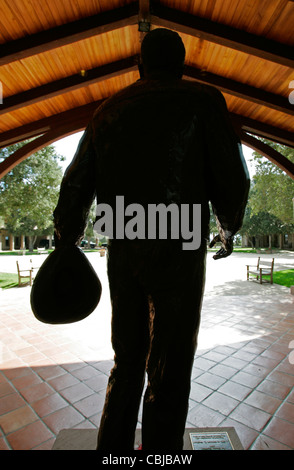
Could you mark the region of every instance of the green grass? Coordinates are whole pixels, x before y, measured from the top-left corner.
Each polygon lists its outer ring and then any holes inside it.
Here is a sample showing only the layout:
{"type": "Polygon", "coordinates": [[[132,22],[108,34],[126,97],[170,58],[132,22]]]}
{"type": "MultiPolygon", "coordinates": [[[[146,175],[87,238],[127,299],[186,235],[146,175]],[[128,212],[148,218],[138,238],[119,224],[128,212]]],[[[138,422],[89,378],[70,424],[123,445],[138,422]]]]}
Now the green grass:
{"type": "MultiPolygon", "coordinates": [[[[294,269],[288,269],[290,270],[277,271],[273,273],[273,282],[276,284],[283,285],[281,286],[291,287],[294,283],[294,269]]],[[[269,279],[269,276],[264,276],[264,277],[269,279]]]]}
{"type": "Polygon", "coordinates": [[[0,288],[5,289],[18,286],[18,275],[13,273],[0,273],[0,288]]]}

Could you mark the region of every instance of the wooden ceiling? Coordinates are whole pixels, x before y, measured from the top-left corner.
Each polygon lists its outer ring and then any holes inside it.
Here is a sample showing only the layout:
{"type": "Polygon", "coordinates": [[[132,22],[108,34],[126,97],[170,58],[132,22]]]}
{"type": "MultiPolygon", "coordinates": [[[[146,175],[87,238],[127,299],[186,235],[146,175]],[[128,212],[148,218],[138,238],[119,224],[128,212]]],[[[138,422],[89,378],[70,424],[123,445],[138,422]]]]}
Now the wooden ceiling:
{"type": "Polygon", "coordinates": [[[159,27],[166,27],[177,31],[183,39],[186,49],[185,77],[200,82],[214,85],[223,92],[232,120],[243,143],[255,149],[277,164],[294,179],[294,164],[254,137],[261,136],[294,148],[294,104],[290,94],[294,89],[294,0],[288,0],[92,0],[0,0],[0,80],[4,96],[0,103],[0,148],[32,137],[36,138],[0,164],[0,177],[33,152],[65,136],[84,129],[94,110],[101,101],[139,78],[137,63],[144,31],[159,27]]]}

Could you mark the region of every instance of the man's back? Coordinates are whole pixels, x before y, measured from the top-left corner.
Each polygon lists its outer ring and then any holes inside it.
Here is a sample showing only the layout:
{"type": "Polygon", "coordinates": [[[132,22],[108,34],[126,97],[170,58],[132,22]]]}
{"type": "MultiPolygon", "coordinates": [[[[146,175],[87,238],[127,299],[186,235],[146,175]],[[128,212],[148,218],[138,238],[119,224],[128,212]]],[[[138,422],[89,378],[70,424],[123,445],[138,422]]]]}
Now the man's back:
{"type": "Polygon", "coordinates": [[[216,185],[228,182],[230,186],[234,184],[234,176],[229,172],[232,161],[238,171],[243,171],[237,140],[227,119],[224,101],[221,94],[213,88],[196,84],[186,80],[164,78],[160,80],[141,80],[114,96],[98,109],[93,120],[93,137],[96,159],[97,203],[106,203],[115,208],[115,196],[124,196],[126,204],[136,203],[145,206],[152,203],[201,204],[203,235],[206,236],[209,219],[208,200],[221,199],[224,195],[218,192],[215,196],[216,185]],[[225,168],[226,174],[219,170],[217,161],[226,162],[225,168]]]}

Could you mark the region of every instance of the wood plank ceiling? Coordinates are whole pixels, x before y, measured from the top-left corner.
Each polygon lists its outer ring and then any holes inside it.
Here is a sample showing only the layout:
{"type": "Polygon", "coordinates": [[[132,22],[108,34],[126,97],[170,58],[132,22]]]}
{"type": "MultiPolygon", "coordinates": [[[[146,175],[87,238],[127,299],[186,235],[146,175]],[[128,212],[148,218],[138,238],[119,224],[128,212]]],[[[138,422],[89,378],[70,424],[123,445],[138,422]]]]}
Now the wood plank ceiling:
{"type": "Polygon", "coordinates": [[[294,165],[278,153],[260,143],[254,136],[262,136],[294,148],[294,104],[290,94],[294,87],[294,0],[95,0],[0,0],[0,82],[3,92],[3,98],[0,102],[0,148],[32,137],[36,138],[0,164],[0,177],[7,173],[11,168],[38,149],[62,137],[84,129],[94,110],[101,101],[140,78],[137,66],[141,40],[146,30],[164,26],[180,33],[186,48],[186,61],[185,76],[192,80],[214,85],[223,92],[233,122],[242,142],[257,150],[273,161],[294,179],[294,165]]]}

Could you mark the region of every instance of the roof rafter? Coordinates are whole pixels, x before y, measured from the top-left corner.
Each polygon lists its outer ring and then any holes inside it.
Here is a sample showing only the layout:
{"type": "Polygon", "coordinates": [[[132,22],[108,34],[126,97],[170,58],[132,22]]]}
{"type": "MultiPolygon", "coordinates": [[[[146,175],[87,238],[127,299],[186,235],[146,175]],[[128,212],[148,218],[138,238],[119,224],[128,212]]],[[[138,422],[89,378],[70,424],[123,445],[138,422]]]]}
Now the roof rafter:
{"type": "Polygon", "coordinates": [[[35,88],[34,88],[6,98],[4,103],[0,108],[0,115],[4,114],[29,105],[81,88],[98,82],[104,80],[133,71],[137,70],[138,67],[136,55],[131,57],[98,67],[86,71],[86,75],[76,74],[35,88]]]}
{"type": "Polygon", "coordinates": [[[155,1],[152,5],[152,24],[159,26],[177,30],[177,31],[215,43],[280,64],[289,67],[294,67],[294,56],[293,47],[259,36],[222,24],[214,22],[210,20],[192,15],[173,8],[170,8],[160,4],[155,1]]]}
{"type": "Polygon", "coordinates": [[[138,1],[123,7],[109,11],[104,12],[72,22],[52,28],[48,30],[44,31],[0,45],[0,66],[37,54],[70,44],[97,35],[129,25],[136,24],[138,20],[138,1]]]}
{"type": "MultiPolygon", "coordinates": [[[[175,29],[180,32],[205,39],[209,41],[269,60],[276,63],[290,67],[294,67],[294,58],[293,47],[218,23],[186,13],[176,9],[170,8],[153,1],[151,5],[151,21],[153,25],[175,29]]],[[[0,65],[2,65],[81,40],[129,25],[138,24],[138,15],[142,9],[146,13],[148,2],[142,0],[133,2],[123,7],[109,11],[104,12],[66,24],[0,45],[0,65]]]]}
{"type": "MultiPolygon", "coordinates": [[[[0,108],[0,115],[4,114],[29,105],[93,84],[106,79],[132,71],[136,71],[138,67],[138,56],[132,56],[125,59],[88,70],[85,76],[76,74],[6,98],[4,103],[0,108]]],[[[290,115],[294,115],[294,108],[286,98],[256,88],[218,75],[202,71],[196,68],[187,65],[184,72],[186,76],[194,79],[199,82],[212,85],[217,87],[222,91],[233,95],[285,113],[290,115]]]]}
{"type": "Polygon", "coordinates": [[[288,99],[280,96],[239,82],[214,74],[186,65],[184,73],[186,76],[194,79],[199,82],[215,86],[222,91],[243,99],[251,101],[294,116],[294,107],[290,103],[288,99]]]}

